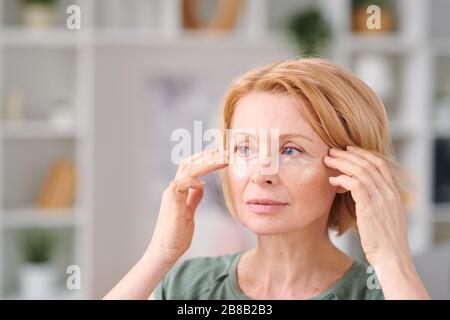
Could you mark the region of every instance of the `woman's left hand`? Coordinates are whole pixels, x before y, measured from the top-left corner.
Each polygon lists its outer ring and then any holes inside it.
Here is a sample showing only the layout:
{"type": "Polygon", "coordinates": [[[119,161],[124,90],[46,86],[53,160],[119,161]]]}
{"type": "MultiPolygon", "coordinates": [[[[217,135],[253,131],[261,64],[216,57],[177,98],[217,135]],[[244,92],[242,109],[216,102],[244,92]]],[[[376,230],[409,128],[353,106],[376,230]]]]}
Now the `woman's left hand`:
{"type": "Polygon", "coordinates": [[[350,191],[356,207],[357,225],[363,250],[369,263],[375,266],[387,259],[404,260],[410,258],[407,234],[407,225],[404,210],[399,192],[396,186],[390,169],[385,160],[366,150],[356,147],[349,146],[346,151],[333,148],[329,151],[329,156],[325,156],[324,161],[327,166],[342,171],[342,175],[329,178],[330,183],[334,186],[343,188],[350,191]]]}
{"type": "Polygon", "coordinates": [[[349,190],[355,203],[357,224],[362,246],[368,262],[375,268],[385,299],[431,299],[415,267],[410,254],[408,242],[406,218],[399,191],[396,186],[389,165],[382,159],[369,151],[356,147],[347,147],[346,151],[331,148],[329,152],[330,156],[325,156],[324,161],[327,166],[341,171],[343,174],[337,177],[330,177],[329,181],[334,186],[349,190]]]}

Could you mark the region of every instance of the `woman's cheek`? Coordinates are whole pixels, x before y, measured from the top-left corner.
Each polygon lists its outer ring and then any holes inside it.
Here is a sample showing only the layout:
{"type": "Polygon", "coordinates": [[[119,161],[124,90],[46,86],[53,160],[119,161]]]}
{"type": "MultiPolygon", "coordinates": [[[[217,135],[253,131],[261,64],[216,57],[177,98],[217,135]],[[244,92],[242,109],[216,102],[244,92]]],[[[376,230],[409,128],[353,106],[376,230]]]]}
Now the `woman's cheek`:
{"type": "Polygon", "coordinates": [[[248,173],[249,166],[244,160],[237,158],[235,158],[233,162],[228,166],[230,174],[235,183],[243,180],[247,175],[248,173]]]}
{"type": "Polygon", "coordinates": [[[305,168],[298,174],[297,183],[300,184],[309,184],[313,182],[317,179],[317,177],[319,174],[320,168],[317,166],[312,166],[305,168]]]}
{"type": "Polygon", "coordinates": [[[312,199],[322,199],[326,204],[328,201],[330,196],[334,196],[333,188],[328,181],[328,173],[326,167],[319,162],[318,163],[301,168],[297,168],[297,170],[281,170],[280,175],[281,179],[284,183],[287,189],[291,193],[292,197],[297,199],[300,203],[308,203],[312,199]]]}
{"type": "Polygon", "coordinates": [[[238,167],[234,164],[230,164],[227,168],[227,173],[229,185],[229,190],[231,195],[231,199],[235,208],[237,208],[239,204],[242,197],[243,189],[244,179],[247,173],[246,168],[238,167]]]}
{"type": "Polygon", "coordinates": [[[285,161],[281,163],[280,170],[280,176],[282,180],[289,181],[289,184],[296,186],[315,183],[320,178],[322,169],[320,162],[315,160],[301,161],[297,160],[291,161],[285,161]]]}

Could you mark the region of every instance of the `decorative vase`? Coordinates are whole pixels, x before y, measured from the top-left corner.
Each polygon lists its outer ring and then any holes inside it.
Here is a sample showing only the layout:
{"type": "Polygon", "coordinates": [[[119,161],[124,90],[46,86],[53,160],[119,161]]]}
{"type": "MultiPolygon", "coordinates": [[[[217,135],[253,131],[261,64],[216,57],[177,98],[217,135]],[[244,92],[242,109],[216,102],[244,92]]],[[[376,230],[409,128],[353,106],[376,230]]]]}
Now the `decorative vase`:
{"type": "Polygon", "coordinates": [[[5,120],[10,122],[23,120],[24,116],[24,97],[22,91],[17,87],[10,87],[6,93],[5,104],[5,112],[4,116],[5,120]]]}
{"type": "Polygon", "coordinates": [[[50,122],[53,127],[57,129],[64,130],[69,130],[73,128],[75,120],[74,119],[74,111],[72,107],[67,99],[62,98],[54,101],[50,109],[50,122]]]}
{"type": "Polygon", "coordinates": [[[19,291],[21,299],[48,299],[54,296],[55,292],[57,276],[56,269],[51,263],[26,263],[20,267],[19,276],[19,291]]]}
{"type": "Polygon", "coordinates": [[[355,73],[384,101],[392,97],[392,88],[394,87],[391,61],[387,57],[374,53],[375,54],[370,53],[358,57],[355,62],[355,73]]]}
{"type": "Polygon", "coordinates": [[[354,32],[377,33],[384,32],[393,31],[395,27],[395,18],[392,10],[388,9],[381,9],[380,13],[381,19],[381,29],[368,29],[367,24],[367,20],[370,14],[366,12],[367,8],[365,7],[361,7],[359,8],[354,8],[352,15],[352,29],[354,32]]]}
{"type": "Polygon", "coordinates": [[[23,16],[24,22],[26,26],[36,29],[41,29],[46,28],[50,26],[54,19],[54,13],[52,7],[46,5],[38,4],[29,4],[24,7],[23,16]]]}
{"type": "Polygon", "coordinates": [[[235,25],[242,10],[244,4],[244,0],[219,0],[215,11],[211,16],[212,18],[206,22],[199,17],[200,7],[197,0],[182,0],[181,4],[182,14],[182,21],[184,28],[188,29],[215,30],[231,30],[235,25]]]}

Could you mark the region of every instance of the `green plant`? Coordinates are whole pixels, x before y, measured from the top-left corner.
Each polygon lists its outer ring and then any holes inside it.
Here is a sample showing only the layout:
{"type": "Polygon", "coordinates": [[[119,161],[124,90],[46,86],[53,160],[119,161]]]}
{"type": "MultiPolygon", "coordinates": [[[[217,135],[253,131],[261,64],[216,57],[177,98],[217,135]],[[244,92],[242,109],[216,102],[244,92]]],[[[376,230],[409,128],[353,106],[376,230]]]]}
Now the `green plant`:
{"type": "Polygon", "coordinates": [[[301,50],[307,55],[316,54],[328,43],[331,38],[331,29],[327,20],[323,16],[320,10],[313,7],[292,16],[289,21],[287,27],[290,34],[301,50]]]}
{"type": "Polygon", "coordinates": [[[23,5],[25,6],[30,5],[34,5],[39,4],[37,5],[42,5],[50,7],[54,7],[57,4],[58,0],[22,0],[23,5]]]}
{"type": "Polygon", "coordinates": [[[392,4],[392,0],[352,0],[352,8],[358,8],[362,7],[366,8],[371,5],[377,5],[381,8],[391,8],[393,3],[392,4]]]}
{"type": "Polygon", "coordinates": [[[22,235],[21,241],[24,260],[31,263],[44,263],[50,261],[56,245],[56,240],[55,236],[52,232],[48,230],[38,229],[30,229],[24,231],[22,235]]]}

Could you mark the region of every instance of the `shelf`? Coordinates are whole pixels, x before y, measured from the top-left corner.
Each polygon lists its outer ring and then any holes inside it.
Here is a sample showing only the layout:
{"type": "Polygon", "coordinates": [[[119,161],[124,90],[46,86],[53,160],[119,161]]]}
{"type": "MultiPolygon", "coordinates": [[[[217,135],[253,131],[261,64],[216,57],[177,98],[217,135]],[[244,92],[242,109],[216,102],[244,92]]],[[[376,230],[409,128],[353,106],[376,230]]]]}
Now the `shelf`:
{"type": "Polygon", "coordinates": [[[16,122],[12,122],[6,121],[0,122],[0,127],[5,138],[15,138],[13,139],[28,138],[74,138],[78,132],[73,128],[68,127],[66,128],[62,127],[58,127],[45,120],[27,120],[25,121],[16,122]]]}
{"type": "Polygon", "coordinates": [[[54,47],[74,47],[84,39],[85,32],[77,30],[70,31],[70,30],[59,28],[54,28],[42,30],[36,30],[18,27],[9,27],[0,31],[0,44],[10,47],[43,47],[47,46],[54,47]]]}
{"type": "Polygon", "coordinates": [[[140,46],[197,47],[244,47],[251,48],[255,47],[268,48],[278,48],[282,46],[290,45],[286,35],[282,33],[274,33],[266,35],[263,37],[252,37],[244,32],[238,31],[209,33],[200,31],[186,31],[182,30],[176,35],[165,35],[154,30],[134,28],[118,27],[109,27],[97,28],[94,32],[82,31],[73,31],[57,28],[45,30],[34,30],[19,27],[3,29],[0,33],[0,45],[7,47],[39,47],[74,48],[78,45],[86,44],[89,40],[98,45],[133,46],[140,46]]]}
{"type": "MultiPolygon", "coordinates": [[[[42,300],[77,300],[82,299],[84,298],[82,294],[78,293],[79,290],[70,290],[62,288],[58,288],[56,292],[47,297],[42,297],[42,300]]],[[[18,293],[8,294],[4,297],[4,300],[24,300],[25,298],[18,293]]]]}
{"type": "Polygon", "coordinates": [[[377,34],[369,34],[367,35],[354,33],[335,40],[338,46],[340,46],[344,49],[354,52],[362,52],[396,54],[407,53],[413,48],[411,43],[407,42],[402,35],[394,32],[395,33],[377,34]]]}
{"type": "Polygon", "coordinates": [[[28,121],[23,122],[1,122],[0,125],[3,131],[4,138],[50,138],[54,137],[71,138],[76,135],[76,130],[73,128],[68,128],[58,127],[53,125],[49,122],[45,121],[28,121]]]}
{"type": "Polygon", "coordinates": [[[62,228],[71,227],[76,225],[75,212],[73,209],[49,209],[26,208],[22,209],[7,209],[3,211],[3,228],[15,229],[35,227],[52,228],[62,228]]]}
{"type": "Polygon", "coordinates": [[[182,31],[177,35],[169,36],[165,36],[159,33],[147,30],[119,28],[104,28],[96,31],[94,35],[94,42],[99,45],[124,46],[141,46],[161,48],[167,47],[182,48],[200,48],[204,49],[229,47],[237,49],[241,48],[246,49],[278,49],[287,47],[291,45],[285,35],[276,33],[267,35],[262,38],[252,37],[242,32],[218,33],[208,33],[197,31],[182,31]]]}

